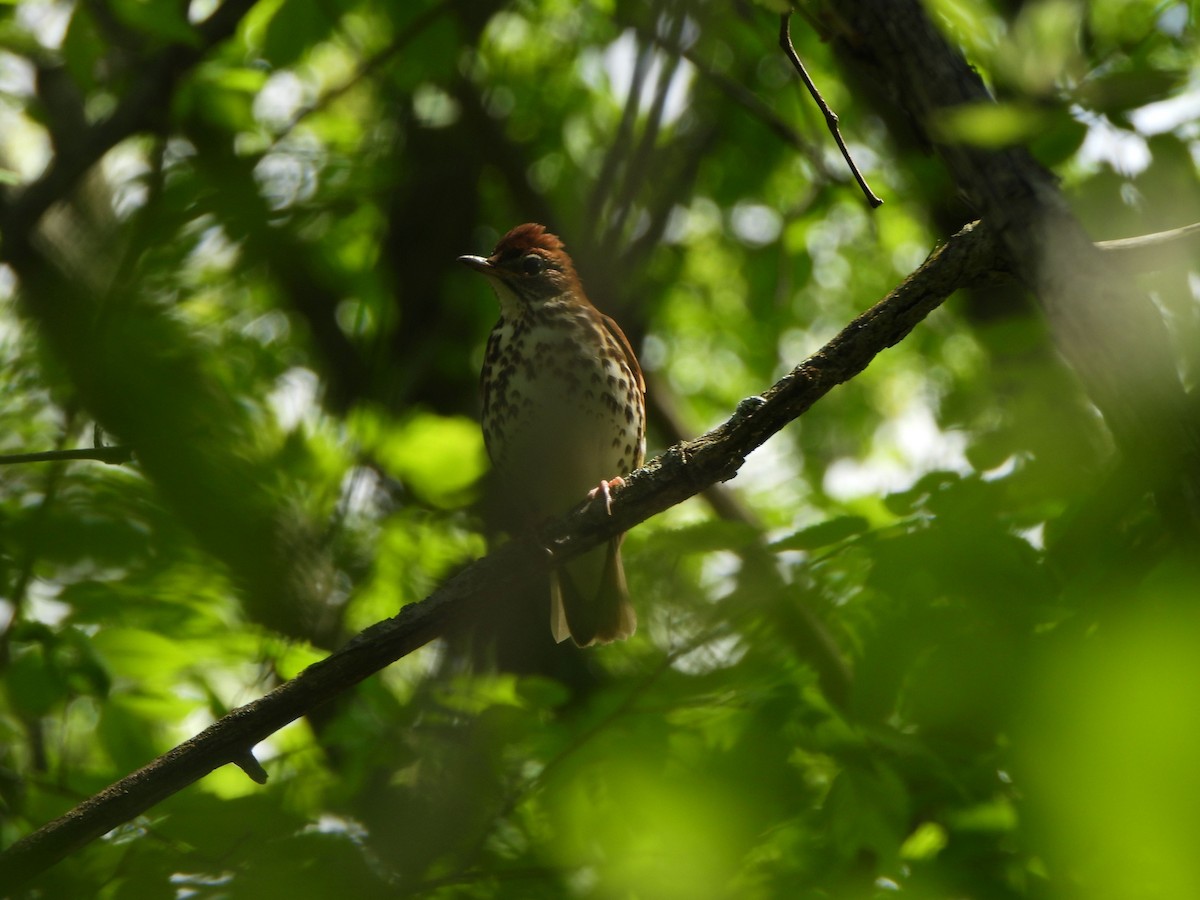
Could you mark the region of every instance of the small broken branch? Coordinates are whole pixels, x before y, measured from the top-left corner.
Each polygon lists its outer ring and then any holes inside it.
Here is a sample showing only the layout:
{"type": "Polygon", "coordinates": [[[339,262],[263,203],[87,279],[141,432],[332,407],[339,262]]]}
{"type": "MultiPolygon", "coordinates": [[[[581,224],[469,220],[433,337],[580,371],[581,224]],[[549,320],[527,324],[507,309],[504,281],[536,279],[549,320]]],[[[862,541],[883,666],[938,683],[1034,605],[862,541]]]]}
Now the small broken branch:
{"type": "Polygon", "coordinates": [[[872,208],[877,208],[885,202],[871,190],[852,157],[840,132],[839,119],[836,113],[828,106],[795,50],[790,37],[790,13],[783,13],[780,18],[779,43],[803,81],[824,116],[826,123],[853,175],[872,208]]]}

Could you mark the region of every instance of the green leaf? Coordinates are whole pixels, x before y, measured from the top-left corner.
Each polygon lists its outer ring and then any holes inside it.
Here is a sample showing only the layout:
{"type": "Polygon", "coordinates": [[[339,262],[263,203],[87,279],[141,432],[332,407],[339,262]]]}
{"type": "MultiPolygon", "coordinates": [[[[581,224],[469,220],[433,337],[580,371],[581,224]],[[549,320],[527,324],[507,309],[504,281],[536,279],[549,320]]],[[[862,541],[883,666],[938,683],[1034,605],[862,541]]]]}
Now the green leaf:
{"type": "Polygon", "coordinates": [[[330,36],[337,21],[330,13],[336,8],[314,0],[288,0],[279,6],[267,25],[262,42],[262,55],[275,67],[286,67],[292,65],[305,53],[330,36]]]}
{"type": "Polygon", "coordinates": [[[1019,823],[1018,813],[1010,799],[1002,798],[951,811],[946,818],[947,823],[952,830],[959,832],[973,832],[987,834],[1001,834],[1014,832],[1019,823]]]}
{"type": "Polygon", "coordinates": [[[13,706],[22,716],[34,719],[47,714],[68,699],[69,694],[62,674],[48,657],[45,646],[28,647],[15,654],[8,668],[4,687],[13,706]]]}
{"type": "Polygon", "coordinates": [[[724,550],[734,550],[747,547],[760,537],[758,530],[745,523],[727,520],[708,520],[701,522],[691,523],[677,528],[657,531],[648,538],[653,551],[682,554],[703,553],[724,550]]]}
{"type": "Polygon", "coordinates": [[[485,453],[478,423],[464,417],[448,417],[422,413],[411,416],[403,423],[393,425],[365,412],[357,417],[356,427],[364,446],[391,472],[433,503],[448,507],[461,505],[470,489],[477,483],[484,471],[485,453]]]}
{"type": "Polygon", "coordinates": [[[76,84],[82,89],[89,90],[94,87],[96,70],[106,48],[105,42],[98,31],[91,13],[85,3],[75,7],[65,34],[62,47],[63,60],[76,84]]]}
{"type": "Polygon", "coordinates": [[[1063,112],[1054,116],[1042,133],[1035,136],[1029,143],[1029,149],[1042,164],[1048,167],[1058,166],[1070,159],[1079,150],[1088,134],[1087,126],[1063,112]]]}
{"type": "Polygon", "coordinates": [[[997,149],[1024,143],[1039,135],[1052,119],[1051,114],[1045,109],[1029,104],[1016,102],[1002,103],[985,102],[974,104],[965,104],[942,111],[930,124],[930,130],[937,141],[954,144],[967,144],[988,149],[997,149]]]}
{"type": "Polygon", "coordinates": [[[870,527],[869,521],[861,516],[848,515],[837,517],[801,530],[771,543],[771,550],[810,550],[836,543],[867,531],[870,527]]]}
{"type": "Polygon", "coordinates": [[[196,47],[200,46],[200,38],[186,17],[186,5],[158,0],[113,0],[108,6],[122,23],[147,35],[159,38],[166,42],[183,44],[196,47]]]}
{"type": "Polygon", "coordinates": [[[159,722],[147,714],[146,710],[126,696],[115,696],[104,706],[95,730],[95,737],[122,770],[131,771],[145,764],[162,752],[163,747],[159,737],[159,722]]]}
{"type": "Polygon", "coordinates": [[[535,676],[527,676],[518,680],[516,684],[516,693],[519,698],[535,709],[551,709],[561,707],[571,698],[567,689],[561,682],[547,678],[535,676]]]}
{"type": "Polygon", "coordinates": [[[908,804],[907,792],[902,781],[891,768],[883,764],[851,764],[844,767],[830,790],[825,806],[835,851],[841,858],[850,859],[865,851],[870,851],[885,861],[896,857],[903,842],[908,804]]]}
{"type": "Polygon", "coordinates": [[[913,860],[929,860],[937,856],[946,846],[948,839],[945,829],[940,825],[934,822],[924,822],[906,838],[900,849],[899,854],[902,859],[913,860]]]}
{"type": "Polygon", "coordinates": [[[1088,80],[1080,87],[1079,94],[1081,102],[1101,113],[1114,116],[1165,98],[1182,88],[1187,82],[1189,72],[1185,69],[1140,68],[1132,70],[1112,71],[1088,80]]]}
{"type": "Polygon", "coordinates": [[[907,516],[920,509],[928,502],[930,498],[947,489],[961,480],[961,476],[956,472],[936,471],[925,474],[909,489],[887,495],[884,499],[884,506],[896,516],[907,516]]]}

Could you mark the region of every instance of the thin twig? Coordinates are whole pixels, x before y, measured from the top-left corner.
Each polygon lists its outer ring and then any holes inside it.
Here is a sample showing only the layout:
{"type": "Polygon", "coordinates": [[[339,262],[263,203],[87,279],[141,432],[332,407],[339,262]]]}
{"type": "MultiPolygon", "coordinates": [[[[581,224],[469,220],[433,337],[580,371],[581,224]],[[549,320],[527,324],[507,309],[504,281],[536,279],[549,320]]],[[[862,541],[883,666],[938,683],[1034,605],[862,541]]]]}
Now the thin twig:
{"type": "Polygon", "coordinates": [[[123,464],[131,461],[133,457],[133,449],[126,446],[107,446],[101,447],[46,451],[4,455],[0,455],[0,465],[45,462],[55,462],[77,460],[94,460],[112,464],[123,464]]]}
{"type": "Polygon", "coordinates": [[[824,116],[828,127],[852,173],[872,208],[880,207],[884,202],[871,189],[852,158],[840,132],[838,117],[826,103],[796,52],[790,37],[790,13],[781,14],[779,41],[780,45],[799,74],[824,116]]]}
{"type": "Polygon", "coordinates": [[[1157,268],[1179,262],[1188,263],[1195,258],[1188,253],[1186,245],[1190,243],[1200,247],[1200,222],[1165,231],[1114,240],[1099,241],[1095,244],[1102,252],[1112,255],[1124,264],[1132,268],[1144,270],[1157,268]]]}
{"type": "MultiPolygon", "coordinates": [[[[0,630],[0,671],[7,670],[10,659],[11,644],[14,632],[24,619],[28,588],[32,580],[42,541],[37,536],[46,534],[43,527],[51,506],[56,499],[62,481],[64,466],[52,467],[46,474],[41,499],[28,521],[29,543],[25,546],[23,556],[7,598],[10,611],[8,623],[0,630]]],[[[27,722],[34,770],[42,773],[46,770],[43,747],[35,720],[27,722]]],[[[61,447],[69,435],[73,411],[67,410],[67,427],[63,429],[58,442],[61,447]]]]}

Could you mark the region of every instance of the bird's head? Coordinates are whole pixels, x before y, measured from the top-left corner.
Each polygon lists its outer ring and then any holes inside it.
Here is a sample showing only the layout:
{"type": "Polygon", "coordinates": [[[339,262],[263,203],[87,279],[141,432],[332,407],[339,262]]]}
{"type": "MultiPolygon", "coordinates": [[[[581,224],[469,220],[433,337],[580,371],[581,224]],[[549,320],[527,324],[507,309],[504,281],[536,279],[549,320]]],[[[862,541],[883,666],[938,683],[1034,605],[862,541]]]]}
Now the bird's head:
{"type": "Polygon", "coordinates": [[[489,257],[465,255],[458,258],[460,262],[486,276],[496,292],[505,318],[518,318],[539,307],[549,300],[568,295],[583,299],[583,291],[571,260],[558,237],[550,233],[541,224],[527,223],[514,228],[501,238],[489,257]]]}

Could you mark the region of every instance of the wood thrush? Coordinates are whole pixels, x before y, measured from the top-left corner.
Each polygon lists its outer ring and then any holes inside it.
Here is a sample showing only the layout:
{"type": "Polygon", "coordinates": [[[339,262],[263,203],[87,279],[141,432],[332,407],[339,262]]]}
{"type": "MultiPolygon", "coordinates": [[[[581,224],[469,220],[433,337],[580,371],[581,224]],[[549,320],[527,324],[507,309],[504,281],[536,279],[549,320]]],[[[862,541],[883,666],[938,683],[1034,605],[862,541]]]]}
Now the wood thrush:
{"type": "MultiPolygon", "coordinates": [[[[483,434],[513,524],[526,527],[565,512],[585,496],[603,495],[607,503],[609,485],[622,483],[620,477],[641,465],[644,458],[644,380],[634,353],[620,327],[591,304],[560,239],[533,223],[516,226],[499,241],[490,257],[462,256],[459,260],[487,277],[499,301],[501,315],[489,338],[481,377],[483,434]]],[[[570,636],[579,647],[628,638],[636,629],[636,616],[630,604],[619,550],[623,534],[557,569],[551,576],[551,631],[559,643],[570,636]]]]}

